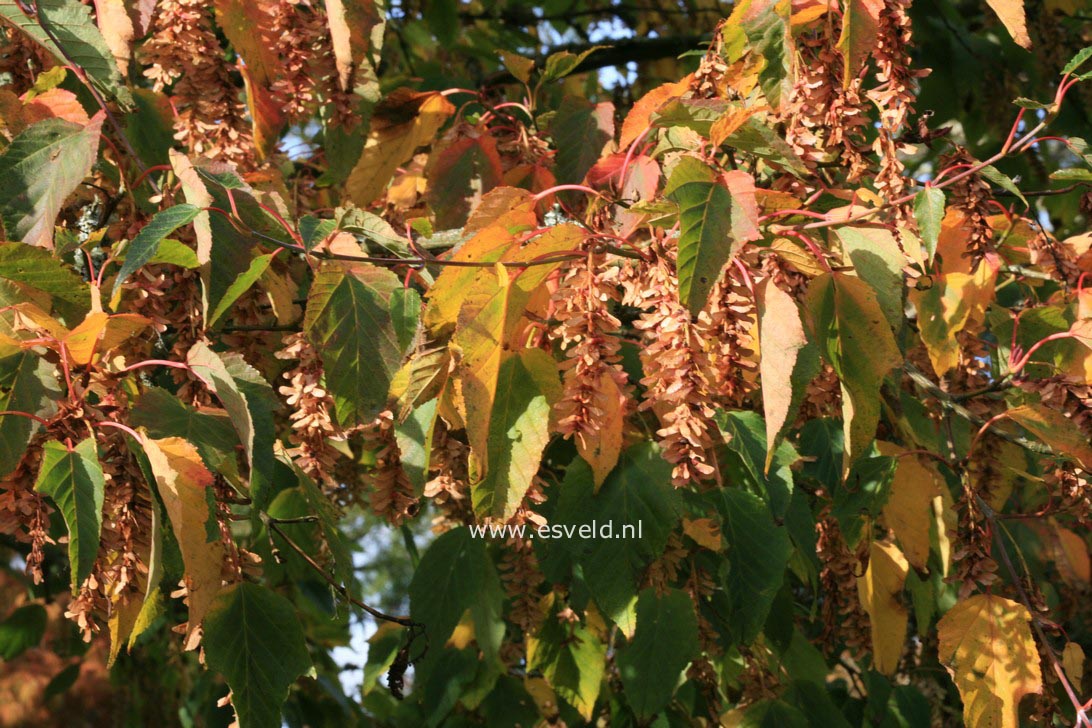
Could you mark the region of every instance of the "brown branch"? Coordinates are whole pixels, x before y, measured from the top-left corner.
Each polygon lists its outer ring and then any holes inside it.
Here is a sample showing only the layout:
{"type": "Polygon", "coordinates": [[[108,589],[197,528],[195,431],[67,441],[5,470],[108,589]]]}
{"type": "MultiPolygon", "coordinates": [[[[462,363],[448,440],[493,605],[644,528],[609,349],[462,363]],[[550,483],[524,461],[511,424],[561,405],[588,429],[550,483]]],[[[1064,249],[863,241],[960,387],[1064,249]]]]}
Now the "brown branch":
{"type": "Polygon", "coordinates": [[[261,517],[270,529],[274,532],[326,581],[343,599],[366,612],[374,618],[403,626],[422,634],[425,632],[425,625],[406,616],[398,616],[390,615],[368,605],[362,601],[353,597],[347,588],[336,580],[301,547],[286,534],[279,524],[286,521],[279,519],[273,519],[262,512],[261,517]]]}

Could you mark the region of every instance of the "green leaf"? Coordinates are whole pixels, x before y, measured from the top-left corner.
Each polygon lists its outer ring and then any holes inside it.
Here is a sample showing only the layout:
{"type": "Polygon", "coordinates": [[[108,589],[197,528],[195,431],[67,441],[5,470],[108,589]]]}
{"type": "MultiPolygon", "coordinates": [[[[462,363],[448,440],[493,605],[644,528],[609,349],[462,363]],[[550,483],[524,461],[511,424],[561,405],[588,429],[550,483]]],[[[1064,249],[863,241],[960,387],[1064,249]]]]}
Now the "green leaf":
{"type": "Polygon", "coordinates": [[[1076,53],[1070,61],[1066,64],[1062,70],[1062,75],[1071,74],[1075,71],[1092,57],[1092,47],[1085,47],[1076,53]]]}
{"type": "Polygon", "coordinates": [[[931,263],[936,253],[938,237],[941,229],[941,224],[945,214],[945,192],[937,187],[931,186],[923,189],[914,196],[914,215],[924,244],[927,252],[927,260],[931,263]]]}
{"type": "Polygon", "coordinates": [[[277,406],[277,400],[270,386],[257,371],[248,365],[240,354],[233,353],[220,356],[207,347],[202,341],[190,348],[187,357],[187,363],[195,373],[222,402],[243,445],[250,469],[250,489],[254,508],[260,511],[267,505],[272,494],[274,461],[273,446],[276,437],[273,413],[277,406]]]}
{"type": "Polygon", "coordinates": [[[543,555],[543,567],[551,581],[565,581],[572,565],[579,565],[592,595],[603,614],[619,625],[625,634],[633,635],[632,606],[637,594],[638,579],[650,563],[661,556],[682,512],[679,494],[671,487],[671,468],[655,445],[646,442],[632,447],[622,453],[616,466],[596,493],[592,469],[581,459],[575,460],[568,468],[560,490],[560,504],[550,523],[551,538],[536,540],[536,550],[543,555]],[[602,527],[611,523],[611,537],[585,537],[580,532],[602,527]]]}
{"type": "Polygon", "coordinates": [[[907,263],[892,232],[885,227],[840,227],[835,231],[858,276],[871,286],[887,320],[895,331],[903,325],[905,306],[905,292],[903,268],[907,263]]]}
{"type": "Polygon", "coordinates": [[[540,85],[547,82],[560,79],[572,73],[587,58],[593,53],[602,48],[602,46],[596,46],[576,54],[567,51],[563,51],[552,54],[546,59],[540,85]]]}
{"type": "Polygon", "coordinates": [[[664,195],[678,204],[681,227],[679,239],[677,264],[680,301],[696,316],[704,306],[724,267],[742,248],[743,244],[760,236],[757,226],[758,213],[754,195],[754,181],[746,173],[734,171],[725,176],[730,185],[723,184],[705,163],[695,157],[683,157],[672,172],[664,195]]]}
{"type": "Polygon", "coordinates": [[[1056,170],[1050,174],[1050,179],[1055,180],[1078,182],[1092,182],[1092,170],[1080,168],[1066,168],[1056,170]]]}
{"type": "Polygon", "coordinates": [[[14,659],[28,649],[37,646],[43,638],[47,624],[47,612],[40,604],[28,604],[14,610],[0,625],[0,659],[7,661],[14,659]]]}
{"type": "Polygon", "coordinates": [[[48,496],[53,500],[65,521],[69,537],[68,550],[72,576],[71,585],[74,593],[90,573],[98,554],[104,496],[105,478],[98,459],[97,447],[94,437],[89,437],[70,449],[60,442],[49,441],[43,446],[42,462],[35,486],[36,491],[48,496]]]}
{"type": "Polygon", "coordinates": [[[759,12],[746,13],[741,19],[741,24],[750,44],[749,51],[763,61],[758,74],[759,83],[768,102],[775,109],[779,108],[783,96],[787,98],[791,81],[792,57],[793,52],[789,21],[792,9],[790,0],[779,0],[768,4],[759,12]]]}
{"type": "Polygon", "coordinates": [[[1013,104],[1025,109],[1040,110],[1048,110],[1052,108],[1052,104],[1047,104],[1023,97],[1018,97],[1013,100],[1013,104]]]}
{"type": "Polygon", "coordinates": [[[402,351],[406,351],[416,338],[422,305],[420,295],[414,288],[402,287],[392,291],[390,299],[391,321],[402,351]]]}
{"type": "Polygon", "coordinates": [[[529,671],[536,670],[542,673],[559,696],[579,711],[586,721],[590,721],[600,691],[602,679],[605,670],[606,648],[592,630],[579,623],[571,625],[557,616],[557,610],[563,605],[556,595],[551,595],[552,605],[537,633],[527,638],[527,666],[529,671]]]}
{"type": "Polygon", "coordinates": [[[205,617],[202,642],[208,666],[223,676],[231,690],[232,701],[241,728],[278,728],[282,725],[281,708],[287,697],[289,688],[299,676],[314,672],[303,634],[292,604],[285,598],[257,584],[242,582],[225,589],[217,596],[205,617]]]}
{"type": "Polygon", "coordinates": [[[180,203],[157,213],[149,223],[143,227],[127,246],[125,260],[116,278],[113,291],[115,295],[123,282],[136,271],[151,260],[157,253],[161,242],[169,235],[179,228],[192,222],[202,212],[198,207],[185,203],[180,203]]]}
{"type": "Polygon", "coordinates": [[[144,427],[153,438],[179,437],[186,440],[194,445],[209,468],[224,475],[237,475],[235,448],[241,443],[229,417],[220,410],[204,411],[193,408],[182,401],[175,395],[158,387],[148,387],[130,410],[130,423],[135,427],[144,427]]]}
{"type": "Polygon", "coordinates": [[[529,84],[531,74],[534,67],[534,60],[522,56],[508,51],[501,50],[499,53],[501,59],[505,66],[517,80],[524,84],[529,84]]]}
{"type": "Polygon", "coordinates": [[[809,728],[812,724],[803,712],[781,700],[763,700],[746,708],[741,720],[734,724],[739,728],[809,728]]]}
{"type": "Polygon", "coordinates": [[[742,126],[725,139],[724,145],[737,150],[757,156],[773,164],[779,165],[798,177],[805,178],[810,174],[805,164],[788,143],[781,137],[773,126],[765,121],[752,116],[746,120],[742,126]]]}
{"type": "Polygon", "coordinates": [[[33,3],[41,17],[41,25],[33,14],[24,13],[16,0],[0,0],[0,17],[24,32],[45,49],[63,66],[70,63],[50,35],[54,36],[74,63],[79,65],[99,90],[125,107],[132,105],[132,96],[125,86],[117,64],[106,42],[91,16],[90,8],[76,0],[37,0],[33,3]]]}
{"type": "Polygon", "coordinates": [[[402,284],[392,272],[369,265],[329,260],[323,264],[311,288],[304,323],[304,330],[321,355],[324,364],[327,390],[334,399],[338,423],[347,426],[369,422],[386,403],[391,380],[401,361],[403,352],[392,318],[390,298],[402,284]]]}
{"type": "Polygon", "coordinates": [[[725,585],[732,611],[728,619],[732,641],[750,645],[762,630],[773,602],[783,582],[785,569],[792,550],[787,530],[782,526],[776,525],[768,507],[757,496],[736,488],[725,488],[719,503],[723,515],[722,534],[726,544],[729,567],[725,585]]]}
{"type": "Polygon", "coordinates": [[[580,184],[588,171],[598,159],[606,143],[612,139],[614,134],[613,107],[610,103],[595,104],[577,96],[565,96],[549,124],[550,133],[558,150],[556,155],[555,176],[559,184],[580,184]]]}
{"type": "Polygon", "coordinates": [[[979,170],[979,174],[994,184],[1009,192],[1022,201],[1026,207],[1030,204],[1019,188],[1012,179],[991,165],[986,165],[979,170]]]}
{"type": "Polygon", "coordinates": [[[98,114],[87,127],[54,117],[30,126],[15,138],[0,157],[0,216],[8,238],[29,244],[49,248],[53,246],[54,223],[66,199],[90,172],[97,155],[103,116],[98,114]]]}
{"type": "MultiPolygon", "coordinates": [[[[475,609],[478,614],[498,613],[504,597],[498,576],[483,539],[473,537],[468,528],[458,527],[439,536],[424,554],[409,586],[410,612],[412,619],[424,624],[430,644],[443,645],[451,635],[467,609],[475,609]]],[[[478,624],[476,619],[476,632],[492,629],[492,624],[478,624]]]]}
{"type": "Polygon", "coordinates": [[[619,672],[628,702],[640,719],[649,719],[666,707],[671,700],[680,675],[687,665],[699,654],[698,627],[694,604],[685,592],[673,588],[661,597],[651,588],[641,592],[637,604],[637,627],[632,642],[619,652],[617,659],[619,672]]]}
{"type": "MultiPolygon", "coordinates": [[[[55,384],[47,389],[47,382],[54,382],[52,375],[54,367],[32,351],[24,350],[0,359],[0,411],[13,411],[39,415],[48,404],[50,389],[55,389],[55,384]]],[[[26,452],[26,447],[31,436],[38,426],[37,422],[23,415],[0,415],[0,477],[7,475],[16,469],[26,452]]]]}
{"type": "Polygon", "coordinates": [[[789,442],[782,442],[774,452],[770,467],[766,466],[767,446],[764,421],[757,413],[746,411],[718,412],[716,419],[722,432],[727,436],[727,449],[738,456],[738,460],[742,464],[745,478],[757,492],[767,502],[774,517],[782,520],[788,508],[794,487],[791,465],[799,458],[794,448],[789,442]]]}
{"type": "Polygon", "coordinates": [[[86,312],[90,306],[90,289],[74,271],[44,249],[20,243],[2,243],[0,247],[0,278],[16,282],[47,293],[57,299],[71,304],[80,312],[86,312]]]}
{"type": "Polygon", "coordinates": [[[846,444],[842,471],[847,473],[853,461],[865,451],[874,437],[879,420],[881,407],[880,390],[886,375],[903,360],[875,294],[869,286],[858,278],[838,272],[823,275],[811,282],[805,300],[810,336],[839,377],[843,394],[843,418],[846,444]]]}
{"type": "Polygon", "coordinates": [[[562,396],[555,359],[541,349],[526,349],[503,360],[498,374],[497,393],[489,422],[488,451],[486,461],[489,465],[483,479],[473,483],[471,494],[475,512],[505,521],[513,516],[539,468],[542,452],[550,438],[549,420],[552,406],[562,396]]]}
{"type": "Polygon", "coordinates": [[[321,219],[308,214],[299,218],[298,227],[305,249],[309,251],[337,230],[337,222],[332,219],[321,219]]]}
{"type": "Polygon", "coordinates": [[[265,254],[253,258],[248,268],[232,282],[208,318],[208,327],[215,326],[232,305],[257,282],[269,267],[273,258],[273,254],[265,254]]]}

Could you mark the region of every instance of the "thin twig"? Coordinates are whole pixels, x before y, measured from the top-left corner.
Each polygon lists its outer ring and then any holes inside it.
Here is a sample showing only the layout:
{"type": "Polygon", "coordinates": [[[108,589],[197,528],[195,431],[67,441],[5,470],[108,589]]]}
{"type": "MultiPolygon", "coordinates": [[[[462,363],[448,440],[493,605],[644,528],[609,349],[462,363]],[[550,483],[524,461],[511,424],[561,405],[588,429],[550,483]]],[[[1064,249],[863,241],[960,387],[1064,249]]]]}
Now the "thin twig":
{"type": "Polygon", "coordinates": [[[279,524],[284,520],[273,519],[264,514],[260,514],[269,528],[273,531],[308,564],[340,595],[347,601],[377,619],[424,632],[425,625],[406,616],[399,616],[389,615],[368,605],[352,596],[348,589],[336,580],[301,547],[286,534],[279,524]]]}

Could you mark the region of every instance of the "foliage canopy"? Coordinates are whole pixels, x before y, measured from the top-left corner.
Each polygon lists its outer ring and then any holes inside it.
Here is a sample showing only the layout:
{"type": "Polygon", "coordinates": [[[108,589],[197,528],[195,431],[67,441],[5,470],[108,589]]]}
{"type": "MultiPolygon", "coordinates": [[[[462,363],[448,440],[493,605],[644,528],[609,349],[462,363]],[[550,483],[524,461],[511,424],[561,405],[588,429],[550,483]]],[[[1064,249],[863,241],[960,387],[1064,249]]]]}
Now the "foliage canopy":
{"type": "Polygon", "coordinates": [[[546,1],[204,0],[0,0],[0,725],[490,725],[1003,726],[1088,723],[1081,696],[1089,623],[1092,434],[1091,153],[1080,135],[1089,124],[1092,12],[1081,0],[946,2],[935,0],[546,1]],[[342,650],[369,629],[365,664],[346,664],[342,650]]]}

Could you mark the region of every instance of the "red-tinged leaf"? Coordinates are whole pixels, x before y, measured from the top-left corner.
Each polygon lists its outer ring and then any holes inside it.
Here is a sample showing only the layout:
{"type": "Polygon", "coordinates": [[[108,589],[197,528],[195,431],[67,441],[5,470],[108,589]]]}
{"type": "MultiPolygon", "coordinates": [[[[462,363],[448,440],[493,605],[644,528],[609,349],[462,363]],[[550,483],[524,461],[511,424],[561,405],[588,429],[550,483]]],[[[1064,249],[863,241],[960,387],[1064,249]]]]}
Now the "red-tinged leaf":
{"type": "Polygon", "coordinates": [[[694,157],[683,157],[673,170],[664,195],[679,205],[680,232],[677,262],[680,300],[695,316],[704,306],[725,265],[741,250],[743,245],[760,237],[757,225],[758,214],[753,178],[745,172],[734,170],[718,179],[708,165],[694,157]]]}
{"type": "Polygon", "coordinates": [[[284,107],[273,95],[269,88],[254,80],[250,65],[244,65],[241,70],[246,90],[247,104],[253,123],[253,134],[255,146],[260,158],[265,158],[275,147],[288,118],[284,107]]]}
{"type": "Polygon", "coordinates": [[[634,104],[624,120],[619,141],[619,149],[626,150],[652,127],[651,116],[662,106],[669,101],[680,97],[689,87],[689,77],[678,82],[665,84],[650,91],[634,104]]]}
{"type": "Polygon", "coordinates": [[[502,184],[504,172],[495,141],[490,134],[480,134],[472,130],[467,130],[467,134],[456,139],[433,153],[426,169],[426,176],[429,182],[427,198],[436,216],[435,224],[438,229],[448,229],[462,226],[467,220],[471,211],[479,205],[483,195],[502,184]]]}
{"type": "Polygon", "coordinates": [[[987,2],[997,15],[1016,44],[1029,51],[1032,44],[1028,31],[1024,0],[987,0],[987,2]]]}
{"type": "Polygon", "coordinates": [[[836,47],[842,53],[844,61],[843,80],[843,87],[847,88],[859,74],[866,60],[874,50],[881,11],[885,8],[883,0],[847,0],[842,22],[842,31],[836,47]]]}
{"type": "Polygon", "coordinates": [[[254,137],[259,157],[263,158],[273,147],[286,121],[286,115],[282,105],[273,100],[269,85],[277,78],[281,66],[277,51],[278,43],[273,20],[278,0],[215,0],[217,22],[243,62],[240,67],[246,89],[247,105],[253,121],[254,137]]]}
{"type": "Polygon", "coordinates": [[[135,35],[134,25],[126,7],[125,0],[94,0],[96,20],[100,31],[116,61],[123,77],[128,74],[128,66],[131,56],[131,44],[135,35]]]}
{"type": "Polygon", "coordinates": [[[48,119],[29,127],[12,141],[0,157],[0,212],[7,238],[52,249],[55,221],[65,201],[90,172],[96,158],[105,114],[100,111],[88,125],[83,126],[61,119],[48,119]]]}
{"type": "Polygon", "coordinates": [[[213,483],[213,475],[205,466],[194,445],[183,439],[175,437],[156,439],[145,437],[142,444],[156,481],[157,489],[182,556],[187,595],[188,614],[187,635],[192,638],[220,590],[224,556],[223,546],[214,528],[210,537],[209,523],[215,523],[215,515],[210,509],[207,494],[213,483]]]}
{"type": "Polygon", "coordinates": [[[277,52],[277,44],[273,26],[273,14],[278,0],[215,0],[217,23],[235,50],[242,58],[252,79],[263,86],[275,79],[280,65],[277,52]]]}

